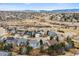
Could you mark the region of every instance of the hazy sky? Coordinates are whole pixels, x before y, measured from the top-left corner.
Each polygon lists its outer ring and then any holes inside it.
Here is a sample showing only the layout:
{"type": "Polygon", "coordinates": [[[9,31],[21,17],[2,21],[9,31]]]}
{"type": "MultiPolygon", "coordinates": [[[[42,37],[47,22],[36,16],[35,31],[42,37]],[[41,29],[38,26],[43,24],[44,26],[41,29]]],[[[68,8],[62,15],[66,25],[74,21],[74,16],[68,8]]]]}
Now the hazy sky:
{"type": "Polygon", "coordinates": [[[39,9],[44,10],[51,10],[64,9],[79,9],[79,3],[25,3],[27,4],[23,3],[5,3],[7,4],[3,3],[0,3],[0,10],[41,10],[39,9]]]}

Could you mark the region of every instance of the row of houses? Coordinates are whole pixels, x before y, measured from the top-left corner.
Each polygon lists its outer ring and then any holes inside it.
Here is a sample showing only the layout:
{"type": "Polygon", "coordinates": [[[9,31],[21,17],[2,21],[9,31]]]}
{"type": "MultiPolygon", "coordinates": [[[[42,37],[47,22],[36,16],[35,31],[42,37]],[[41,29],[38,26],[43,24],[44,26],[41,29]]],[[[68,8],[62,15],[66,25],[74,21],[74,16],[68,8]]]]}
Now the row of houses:
{"type": "Polygon", "coordinates": [[[37,29],[39,30],[30,30],[20,29],[16,29],[16,27],[12,27],[14,28],[8,28],[6,29],[7,31],[8,32],[15,35],[18,34],[23,35],[21,36],[27,35],[29,37],[41,37],[48,36],[55,35],[57,34],[53,31],[47,30],[40,29],[42,30],[37,29]]]}

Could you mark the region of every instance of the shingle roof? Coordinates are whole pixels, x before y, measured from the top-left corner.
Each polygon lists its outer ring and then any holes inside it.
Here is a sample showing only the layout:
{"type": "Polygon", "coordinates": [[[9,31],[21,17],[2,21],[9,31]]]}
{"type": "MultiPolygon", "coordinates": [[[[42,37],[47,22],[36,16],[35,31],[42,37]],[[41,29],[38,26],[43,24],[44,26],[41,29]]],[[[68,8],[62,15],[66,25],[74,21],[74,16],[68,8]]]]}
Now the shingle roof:
{"type": "Polygon", "coordinates": [[[55,40],[47,40],[47,42],[49,46],[52,45],[59,43],[55,40]]]}

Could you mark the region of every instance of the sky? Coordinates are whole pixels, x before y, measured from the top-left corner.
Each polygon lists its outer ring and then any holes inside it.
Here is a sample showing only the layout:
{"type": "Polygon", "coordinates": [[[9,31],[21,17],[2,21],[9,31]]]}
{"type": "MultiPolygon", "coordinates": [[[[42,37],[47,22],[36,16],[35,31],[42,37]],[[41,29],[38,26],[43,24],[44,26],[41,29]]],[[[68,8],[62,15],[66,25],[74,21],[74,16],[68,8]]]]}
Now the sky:
{"type": "Polygon", "coordinates": [[[58,10],[65,9],[79,9],[79,3],[0,3],[0,10],[57,10],[60,9],[58,10]]]}

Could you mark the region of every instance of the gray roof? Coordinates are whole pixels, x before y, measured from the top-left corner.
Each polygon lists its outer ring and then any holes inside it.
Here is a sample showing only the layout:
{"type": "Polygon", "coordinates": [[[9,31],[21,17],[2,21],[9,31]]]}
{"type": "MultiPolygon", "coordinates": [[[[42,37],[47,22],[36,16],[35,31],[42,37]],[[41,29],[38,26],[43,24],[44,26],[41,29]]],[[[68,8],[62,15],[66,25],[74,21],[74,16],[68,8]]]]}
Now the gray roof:
{"type": "Polygon", "coordinates": [[[49,36],[56,36],[58,34],[54,33],[56,32],[50,31],[48,33],[49,36]]]}
{"type": "Polygon", "coordinates": [[[40,46],[39,41],[35,40],[30,40],[29,42],[31,47],[32,46],[34,48],[39,48],[40,46]]]}
{"type": "Polygon", "coordinates": [[[8,56],[9,54],[9,52],[1,51],[0,52],[0,56],[8,56]]]}

